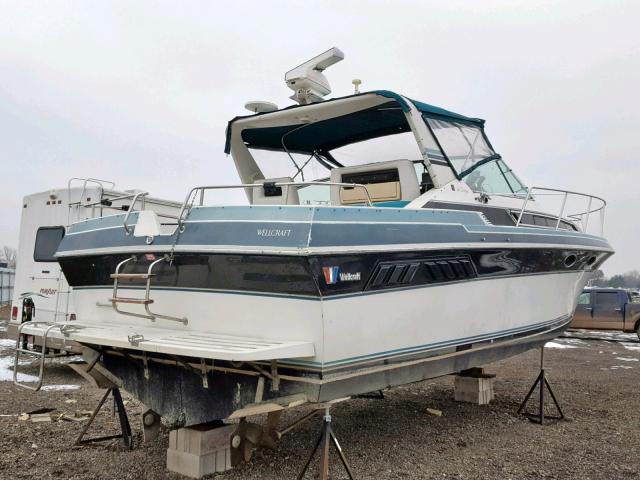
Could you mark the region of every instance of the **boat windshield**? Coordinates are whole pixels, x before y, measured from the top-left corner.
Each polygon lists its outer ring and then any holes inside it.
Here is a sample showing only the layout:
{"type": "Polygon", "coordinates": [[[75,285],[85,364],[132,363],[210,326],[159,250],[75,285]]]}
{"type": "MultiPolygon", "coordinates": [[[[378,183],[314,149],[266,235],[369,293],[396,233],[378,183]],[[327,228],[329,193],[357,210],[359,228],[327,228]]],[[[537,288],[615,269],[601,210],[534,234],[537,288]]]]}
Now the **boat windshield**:
{"type": "Polygon", "coordinates": [[[424,119],[428,124],[436,138],[440,148],[457,174],[474,192],[503,195],[513,195],[526,194],[527,188],[493,149],[480,125],[449,120],[436,119],[423,114],[424,119]]]}
{"type": "Polygon", "coordinates": [[[527,187],[522,183],[508,166],[500,158],[496,158],[488,162],[480,164],[461,179],[475,192],[498,195],[526,195],[527,191],[527,187]]]}

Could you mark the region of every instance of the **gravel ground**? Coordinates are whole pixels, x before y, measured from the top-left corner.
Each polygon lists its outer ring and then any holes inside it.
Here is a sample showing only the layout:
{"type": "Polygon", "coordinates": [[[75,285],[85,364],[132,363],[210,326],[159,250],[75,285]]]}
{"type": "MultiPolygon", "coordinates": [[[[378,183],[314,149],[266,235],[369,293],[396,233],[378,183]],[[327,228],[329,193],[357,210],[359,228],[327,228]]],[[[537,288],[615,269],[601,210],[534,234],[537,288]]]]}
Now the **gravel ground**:
{"type": "MultiPolygon", "coordinates": [[[[336,406],[332,411],[334,429],[357,478],[362,479],[617,479],[638,479],[640,470],[640,423],[639,419],[640,345],[635,336],[618,336],[617,340],[592,340],[599,334],[590,333],[587,340],[564,337],[553,342],[545,354],[549,378],[568,419],[539,426],[516,414],[519,403],[538,374],[538,353],[534,351],[488,366],[487,370],[497,374],[495,386],[496,399],[488,407],[457,403],[453,400],[453,377],[444,377],[386,391],[383,399],[355,399],[336,406]],[[442,417],[430,415],[426,408],[442,410],[442,417]]],[[[73,413],[78,410],[91,410],[97,403],[103,392],[90,386],[61,363],[47,372],[47,384],[62,385],[66,389],[42,391],[35,394],[15,387],[8,381],[0,381],[0,478],[130,479],[185,478],[165,471],[165,451],[168,445],[168,432],[164,431],[158,441],[144,445],[138,440],[133,451],[123,450],[116,441],[89,447],[74,447],[73,443],[84,423],[74,422],[35,423],[18,420],[17,414],[43,408],[55,408],[54,413],[73,413]]],[[[240,479],[294,479],[316,438],[320,422],[311,421],[284,437],[276,451],[258,451],[249,463],[229,472],[211,477],[223,480],[240,479]]],[[[91,435],[116,433],[117,423],[107,407],[97,419],[91,435]]],[[[140,432],[139,414],[143,406],[124,392],[134,431],[140,432]]],[[[332,478],[347,478],[332,454],[332,478]]],[[[9,342],[0,340],[0,361],[10,355],[9,342]]],[[[305,411],[300,410],[284,416],[285,424],[305,411]]],[[[316,467],[306,478],[315,478],[316,467]]]]}

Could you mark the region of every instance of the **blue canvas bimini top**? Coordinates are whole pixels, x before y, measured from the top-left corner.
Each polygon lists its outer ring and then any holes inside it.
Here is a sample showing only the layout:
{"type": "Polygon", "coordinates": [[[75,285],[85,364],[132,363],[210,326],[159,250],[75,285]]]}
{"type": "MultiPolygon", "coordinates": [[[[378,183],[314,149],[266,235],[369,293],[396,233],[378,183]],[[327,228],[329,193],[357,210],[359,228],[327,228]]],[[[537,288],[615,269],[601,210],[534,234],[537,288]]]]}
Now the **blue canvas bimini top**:
{"type": "MultiPolygon", "coordinates": [[[[330,151],[354,143],[374,138],[411,131],[404,114],[410,110],[410,106],[405,98],[394,92],[383,90],[378,90],[358,95],[373,94],[390,99],[386,103],[338,117],[307,124],[294,124],[276,127],[256,128],[248,128],[242,131],[242,139],[249,148],[276,150],[282,150],[282,138],[286,133],[286,146],[290,152],[309,153],[316,151],[330,151]]],[[[482,128],[485,120],[469,117],[418,101],[409,100],[419,111],[431,117],[474,125],[482,128]]],[[[230,137],[234,122],[238,120],[273,113],[269,112],[248,116],[236,117],[228,123],[225,149],[225,153],[230,153],[230,137]]],[[[295,104],[279,111],[306,107],[295,104]]],[[[324,103],[339,101],[352,96],[328,100],[324,103]]]]}

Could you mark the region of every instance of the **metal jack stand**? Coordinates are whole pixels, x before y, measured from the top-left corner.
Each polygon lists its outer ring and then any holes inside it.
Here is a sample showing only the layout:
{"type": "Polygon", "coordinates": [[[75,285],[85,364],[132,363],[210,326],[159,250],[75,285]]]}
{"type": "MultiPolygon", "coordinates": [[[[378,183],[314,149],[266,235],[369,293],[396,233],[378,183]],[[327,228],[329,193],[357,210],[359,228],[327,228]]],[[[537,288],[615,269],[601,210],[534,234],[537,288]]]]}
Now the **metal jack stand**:
{"type": "Polygon", "coordinates": [[[133,449],[133,441],[131,428],[120,392],[118,388],[109,388],[104,395],[77,439],[74,445],[79,445],[121,438],[123,445],[130,450],[133,449]],[[121,434],[100,437],[88,439],[82,439],[88,430],[110,394],[113,394],[114,404],[114,409],[117,410],[121,429],[121,434]]]}
{"type": "Polygon", "coordinates": [[[330,408],[326,406],[323,421],[323,425],[318,439],[306,463],[296,480],[301,480],[304,476],[318,448],[322,445],[322,449],[320,459],[320,480],[328,480],[329,476],[329,453],[330,443],[334,443],[333,444],[346,471],[350,480],[354,480],[353,475],[336,437],[331,428],[331,421],[330,408]]]}
{"type": "Polygon", "coordinates": [[[542,346],[540,350],[540,372],[525,398],[518,409],[517,414],[523,414],[531,421],[542,425],[545,419],[561,420],[565,418],[558,401],[546,377],[544,366],[544,346],[542,346]],[[538,385],[539,385],[539,413],[522,413],[527,403],[538,385]],[[544,408],[544,399],[545,385],[548,390],[554,403],[559,415],[555,416],[545,415],[544,408]]]}

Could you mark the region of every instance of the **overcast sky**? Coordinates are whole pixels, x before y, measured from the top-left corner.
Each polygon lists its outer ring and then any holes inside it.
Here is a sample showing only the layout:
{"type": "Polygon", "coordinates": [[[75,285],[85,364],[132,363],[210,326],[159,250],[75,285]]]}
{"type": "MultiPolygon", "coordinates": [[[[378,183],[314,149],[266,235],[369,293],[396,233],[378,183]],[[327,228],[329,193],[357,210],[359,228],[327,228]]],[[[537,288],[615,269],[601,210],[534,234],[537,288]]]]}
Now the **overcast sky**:
{"type": "Polygon", "coordinates": [[[0,0],[0,244],[17,245],[21,198],[28,193],[65,186],[68,178],[89,176],[114,180],[120,188],[144,188],[156,196],[180,199],[195,185],[238,182],[231,160],[223,154],[225,122],[244,111],[242,106],[249,99],[266,99],[283,106],[291,104],[283,78],[285,71],[334,45],[345,51],[345,60],[327,70],[335,97],[352,93],[351,78],[363,79],[362,90],[388,89],[468,115],[485,118],[494,147],[526,183],[594,193],[608,200],[606,233],[618,253],[604,266],[607,274],[640,268],[640,157],[640,36],[637,25],[640,11],[639,1],[549,1],[289,2],[115,2],[29,2],[0,0]]]}

